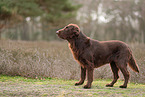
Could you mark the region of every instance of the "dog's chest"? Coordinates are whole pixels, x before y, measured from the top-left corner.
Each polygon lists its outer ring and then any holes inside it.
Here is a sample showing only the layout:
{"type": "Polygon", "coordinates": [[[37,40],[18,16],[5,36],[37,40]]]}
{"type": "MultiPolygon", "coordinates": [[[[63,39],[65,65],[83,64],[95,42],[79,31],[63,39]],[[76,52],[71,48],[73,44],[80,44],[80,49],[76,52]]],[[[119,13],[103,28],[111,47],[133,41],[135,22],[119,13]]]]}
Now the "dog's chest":
{"type": "Polygon", "coordinates": [[[80,52],[78,50],[70,49],[72,53],[74,58],[77,60],[79,60],[80,54],[80,52]]]}
{"type": "Polygon", "coordinates": [[[72,53],[74,58],[77,60],[79,60],[80,55],[81,56],[83,52],[78,49],[75,47],[71,45],[69,45],[69,47],[72,53]]]}

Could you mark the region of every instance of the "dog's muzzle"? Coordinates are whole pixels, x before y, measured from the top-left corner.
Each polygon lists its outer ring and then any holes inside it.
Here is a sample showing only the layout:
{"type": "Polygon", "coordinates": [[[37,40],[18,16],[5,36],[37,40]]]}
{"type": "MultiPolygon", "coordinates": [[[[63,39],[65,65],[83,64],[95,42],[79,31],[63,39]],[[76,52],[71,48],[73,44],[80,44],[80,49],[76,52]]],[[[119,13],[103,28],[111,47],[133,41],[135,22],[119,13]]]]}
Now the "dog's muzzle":
{"type": "Polygon", "coordinates": [[[59,31],[56,31],[56,34],[59,34],[59,31]]]}

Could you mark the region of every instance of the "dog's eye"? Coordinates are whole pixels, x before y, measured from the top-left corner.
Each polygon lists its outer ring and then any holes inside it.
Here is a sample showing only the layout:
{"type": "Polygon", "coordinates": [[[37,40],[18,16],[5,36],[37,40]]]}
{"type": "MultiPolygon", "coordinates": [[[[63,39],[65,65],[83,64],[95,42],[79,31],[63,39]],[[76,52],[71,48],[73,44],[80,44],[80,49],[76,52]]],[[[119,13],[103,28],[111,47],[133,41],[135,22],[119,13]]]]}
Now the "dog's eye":
{"type": "Polygon", "coordinates": [[[79,31],[77,28],[76,31],[79,31]]]}
{"type": "Polygon", "coordinates": [[[65,30],[68,30],[68,27],[66,27],[65,30]]]}

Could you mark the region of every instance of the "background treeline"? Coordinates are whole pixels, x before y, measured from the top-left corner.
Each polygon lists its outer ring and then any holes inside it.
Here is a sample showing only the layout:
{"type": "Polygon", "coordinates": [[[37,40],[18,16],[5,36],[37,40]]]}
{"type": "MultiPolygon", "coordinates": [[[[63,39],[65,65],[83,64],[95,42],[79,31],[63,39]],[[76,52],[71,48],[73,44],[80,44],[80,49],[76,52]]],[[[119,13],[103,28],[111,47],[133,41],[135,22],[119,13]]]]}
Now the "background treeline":
{"type": "Polygon", "coordinates": [[[24,40],[56,40],[57,36],[55,35],[55,31],[60,28],[70,23],[76,23],[80,26],[82,31],[92,38],[100,40],[107,40],[116,39],[121,40],[126,42],[130,42],[145,43],[145,9],[144,4],[145,6],[145,1],[143,0],[88,0],[53,0],[0,0],[0,32],[1,38],[5,39],[24,40]]]}
{"type": "Polygon", "coordinates": [[[90,1],[84,0],[84,8],[81,8],[79,16],[81,20],[81,23],[80,23],[84,29],[85,32],[90,32],[90,36],[93,38],[101,40],[105,40],[116,39],[128,42],[134,42],[145,43],[145,9],[144,4],[145,6],[145,1],[143,0],[88,0],[90,1]]]}
{"type": "Polygon", "coordinates": [[[20,40],[53,40],[54,34],[54,30],[58,29],[60,26],[65,25],[69,22],[73,22],[74,18],[75,20],[76,10],[81,6],[79,5],[74,5],[71,1],[67,0],[0,0],[0,32],[1,38],[15,39],[15,40],[19,39],[20,40]]]}

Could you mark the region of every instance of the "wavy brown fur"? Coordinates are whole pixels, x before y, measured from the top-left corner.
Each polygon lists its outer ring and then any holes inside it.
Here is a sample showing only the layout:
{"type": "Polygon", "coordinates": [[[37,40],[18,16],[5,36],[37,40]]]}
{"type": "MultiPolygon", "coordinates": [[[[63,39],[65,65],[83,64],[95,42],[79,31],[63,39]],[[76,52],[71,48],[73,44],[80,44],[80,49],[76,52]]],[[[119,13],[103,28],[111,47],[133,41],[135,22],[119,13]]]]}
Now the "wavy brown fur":
{"type": "Polygon", "coordinates": [[[113,87],[119,77],[118,74],[118,72],[120,69],[123,74],[125,80],[123,85],[120,86],[120,88],[126,88],[129,78],[129,73],[127,69],[127,64],[129,63],[131,68],[135,71],[138,72],[139,72],[139,70],[134,58],[133,57],[131,50],[128,46],[128,45],[123,42],[117,40],[107,41],[102,41],[94,40],[89,38],[81,32],[79,27],[75,24],[70,24],[68,25],[62,29],[61,29],[56,32],[60,38],[67,40],[69,42],[69,46],[73,54],[74,58],[78,61],[81,66],[81,80],[74,85],[81,85],[83,84],[86,77],[86,72],[87,74],[87,84],[83,87],[86,88],[91,88],[91,86],[93,79],[93,72],[94,68],[97,68],[107,63],[111,63],[110,64],[114,77],[113,81],[109,84],[105,85],[108,87],[113,87]]]}

